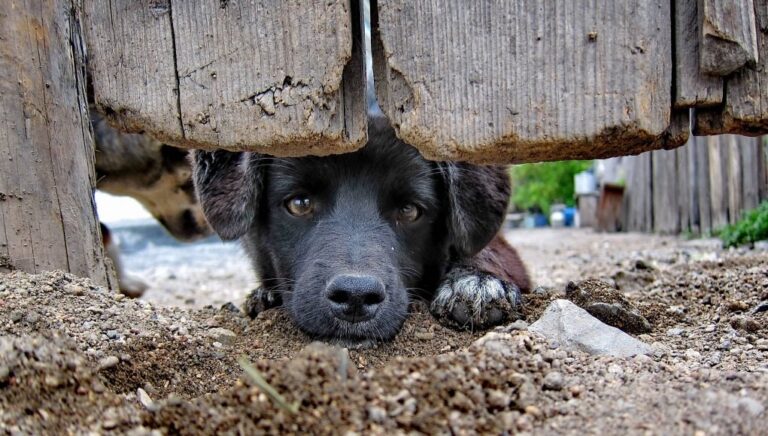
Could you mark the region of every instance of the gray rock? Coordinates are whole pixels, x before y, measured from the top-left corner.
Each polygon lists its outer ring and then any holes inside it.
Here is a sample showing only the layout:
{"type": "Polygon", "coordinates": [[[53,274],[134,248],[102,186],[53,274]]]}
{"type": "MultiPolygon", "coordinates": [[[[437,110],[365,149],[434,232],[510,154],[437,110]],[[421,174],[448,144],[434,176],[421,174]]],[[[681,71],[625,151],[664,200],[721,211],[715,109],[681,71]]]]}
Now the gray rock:
{"type": "Polygon", "coordinates": [[[603,323],[584,310],[567,300],[560,299],[552,302],[547,308],[541,318],[531,325],[528,330],[542,335],[551,341],[555,341],[563,346],[593,354],[610,355],[618,357],[627,357],[639,354],[649,354],[653,352],[651,347],[616,328],[603,323]]]}
{"type": "Polygon", "coordinates": [[[564,378],[561,372],[556,371],[552,371],[545,376],[543,380],[543,385],[544,389],[558,391],[563,389],[564,385],[564,378]]]}
{"type": "Polygon", "coordinates": [[[734,405],[736,409],[749,415],[754,417],[758,417],[764,412],[765,408],[760,402],[756,400],[749,397],[742,397],[736,400],[734,405]]]}
{"type": "Polygon", "coordinates": [[[145,390],[141,388],[137,388],[137,398],[139,402],[144,408],[148,409],[152,409],[154,406],[154,402],[145,390]]]}
{"type": "Polygon", "coordinates": [[[760,303],[751,310],[751,314],[756,314],[761,312],[768,311],[768,300],[767,300],[760,303]]]}
{"type": "Polygon", "coordinates": [[[99,370],[107,369],[116,366],[119,362],[119,358],[116,356],[109,356],[102,359],[98,362],[98,366],[99,370]]]}
{"type": "Polygon", "coordinates": [[[683,333],[686,333],[685,329],[677,327],[675,327],[667,330],[666,334],[668,335],[666,336],[681,336],[685,334],[683,333]]]}
{"type": "Polygon", "coordinates": [[[10,376],[10,369],[8,366],[4,365],[0,365],[0,384],[4,384],[5,383],[9,380],[10,376]]]}
{"type": "Polygon", "coordinates": [[[510,333],[514,331],[522,331],[527,330],[529,324],[523,320],[518,320],[504,326],[498,327],[494,330],[503,333],[510,333]]]}
{"type": "Polygon", "coordinates": [[[237,335],[232,331],[228,329],[217,327],[208,330],[208,336],[212,338],[217,342],[224,344],[230,344],[235,341],[237,335]]]}

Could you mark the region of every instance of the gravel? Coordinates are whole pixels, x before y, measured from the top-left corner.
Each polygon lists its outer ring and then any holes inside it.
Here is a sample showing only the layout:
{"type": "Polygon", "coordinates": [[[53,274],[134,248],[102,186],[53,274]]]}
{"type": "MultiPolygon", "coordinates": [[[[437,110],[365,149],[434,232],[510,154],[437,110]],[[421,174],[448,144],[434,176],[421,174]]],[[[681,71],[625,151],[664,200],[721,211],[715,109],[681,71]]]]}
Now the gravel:
{"type": "MultiPolygon", "coordinates": [[[[643,235],[602,235],[581,231],[512,233],[512,239],[532,268],[534,280],[548,291],[526,296],[525,320],[487,332],[455,332],[435,323],[424,306],[416,303],[402,331],[392,342],[365,348],[342,348],[314,342],[295,328],[283,311],[269,310],[252,321],[230,307],[169,307],[122,297],[79,278],[57,272],[33,275],[16,272],[0,276],[0,433],[37,434],[63,433],[198,434],[235,433],[399,434],[410,433],[661,434],[764,434],[768,402],[768,311],[753,310],[768,299],[768,255],[762,250],[721,250],[707,241],[687,241],[643,235]],[[566,284],[593,278],[620,289],[623,299],[649,322],[652,331],[634,336],[652,347],[652,354],[629,357],[595,356],[551,342],[528,330],[553,300],[565,297],[566,284]],[[299,404],[296,414],[281,406],[243,372],[236,360],[243,355],[288,404],[299,404]]],[[[206,302],[207,292],[186,291],[196,302],[206,302]]]]}

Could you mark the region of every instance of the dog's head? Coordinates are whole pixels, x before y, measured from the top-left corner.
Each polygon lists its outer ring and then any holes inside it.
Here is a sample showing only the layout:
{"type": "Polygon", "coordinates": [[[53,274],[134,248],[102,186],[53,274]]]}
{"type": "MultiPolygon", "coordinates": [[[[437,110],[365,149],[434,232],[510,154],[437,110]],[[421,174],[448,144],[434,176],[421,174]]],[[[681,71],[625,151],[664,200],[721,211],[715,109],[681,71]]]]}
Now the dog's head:
{"type": "Polygon", "coordinates": [[[172,236],[181,241],[192,241],[207,236],[212,232],[206,220],[201,206],[196,195],[192,178],[192,168],[187,156],[188,151],[164,145],[160,148],[161,164],[157,171],[157,176],[154,182],[135,187],[131,195],[145,207],[161,224],[172,236]]]}
{"type": "Polygon", "coordinates": [[[223,239],[242,238],[259,271],[264,286],[279,290],[285,307],[299,327],[314,336],[350,340],[389,339],[397,333],[407,313],[409,294],[421,291],[433,291],[449,262],[471,257],[486,245],[497,232],[503,220],[509,196],[509,180],[504,168],[427,161],[414,149],[396,138],[393,131],[371,129],[369,144],[355,153],[325,157],[275,158],[253,153],[195,152],[195,184],[208,221],[223,239]]]}
{"type": "Polygon", "coordinates": [[[146,135],[120,132],[109,125],[104,117],[92,110],[91,115],[96,147],[95,164],[97,175],[97,188],[107,193],[132,197],[144,206],[166,229],[171,235],[180,240],[189,241],[209,235],[211,230],[206,221],[201,207],[196,196],[192,179],[192,167],[186,150],[163,144],[146,135]]]}

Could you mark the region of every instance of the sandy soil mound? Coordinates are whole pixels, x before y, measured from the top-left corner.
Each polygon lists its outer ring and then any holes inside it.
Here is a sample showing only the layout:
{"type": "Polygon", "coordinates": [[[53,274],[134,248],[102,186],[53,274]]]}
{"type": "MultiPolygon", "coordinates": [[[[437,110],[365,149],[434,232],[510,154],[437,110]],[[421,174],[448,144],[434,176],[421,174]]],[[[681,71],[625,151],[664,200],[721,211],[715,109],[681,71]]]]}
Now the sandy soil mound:
{"type": "MultiPolygon", "coordinates": [[[[104,432],[208,434],[273,432],[354,433],[499,433],[503,432],[645,434],[768,434],[765,424],[768,411],[768,254],[760,250],[723,251],[666,245],[641,251],[595,252],[570,275],[573,281],[595,276],[614,287],[651,322],[652,332],[636,336],[653,347],[653,355],[622,359],[565,350],[524,329],[523,322],[489,332],[457,332],[440,326],[418,305],[395,341],[362,350],[315,343],[296,329],[281,311],[272,310],[251,321],[230,307],[197,309],[159,307],[141,300],[131,300],[91,285],[88,281],[60,273],[0,275],[0,431],[38,434],[104,432]],[[246,374],[237,361],[244,355],[283,399],[278,402],[246,374]]],[[[526,321],[533,322],[552,299],[564,297],[565,287],[555,282],[527,298],[526,321]]]]}

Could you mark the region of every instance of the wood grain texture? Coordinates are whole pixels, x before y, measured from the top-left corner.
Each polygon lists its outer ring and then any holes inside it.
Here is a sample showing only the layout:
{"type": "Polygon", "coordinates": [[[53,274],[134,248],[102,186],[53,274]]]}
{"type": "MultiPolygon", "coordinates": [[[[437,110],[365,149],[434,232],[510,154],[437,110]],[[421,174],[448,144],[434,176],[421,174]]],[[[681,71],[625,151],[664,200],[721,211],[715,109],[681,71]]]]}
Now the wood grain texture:
{"type": "Polygon", "coordinates": [[[756,208],[760,202],[760,197],[759,192],[761,180],[760,169],[760,138],[751,138],[741,137],[740,142],[741,153],[739,154],[742,177],[742,189],[741,193],[743,210],[750,210],[756,208]]]}
{"type": "Polygon", "coordinates": [[[694,121],[694,135],[708,135],[726,133],[730,133],[754,136],[768,133],[768,0],[754,0],[754,13],[756,21],[756,30],[759,58],[756,65],[746,67],[734,73],[726,79],[726,93],[724,105],[714,108],[707,108],[697,109],[694,121]]]}
{"type": "Polygon", "coordinates": [[[625,224],[626,230],[631,231],[648,232],[653,231],[653,192],[652,153],[649,152],[628,158],[627,181],[624,197],[623,207],[624,211],[622,220],[625,224]]]}
{"type": "Polygon", "coordinates": [[[699,61],[701,73],[706,74],[724,76],[736,71],[746,65],[756,63],[758,56],[756,31],[753,0],[698,0],[698,7],[700,39],[699,61]]]}
{"type": "Polygon", "coordinates": [[[762,201],[768,200],[768,136],[757,139],[758,145],[758,171],[759,183],[758,190],[759,200],[762,201]]]}
{"type": "Polygon", "coordinates": [[[374,30],[374,52],[377,93],[384,112],[390,117],[401,138],[415,145],[430,158],[515,162],[624,155],[672,145],[665,133],[671,119],[672,43],[670,2],[661,0],[617,2],[606,0],[499,2],[475,2],[470,6],[459,0],[379,0],[377,26],[374,30]]]}
{"type": "Polygon", "coordinates": [[[674,107],[681,108],[712,106],[722,103],[724,83],[721,77],[706,75],[700,71],[699,62],[700,38],[698,8],[698,0],[674,0],[674,22],[675,62],[675,94],[674,107]]]}
{"type": "Polygon", "coordinates": [[[709,152],[706,138],[693,137],[690,146],[694,148],[695,158],[695,164],[696,196],[698,200],[699,220],[699,229],[702,234],[712,231],[711,202],[710,186],[709,167],[709,152]]]}
{"type": "Polygon", "coordinates": [[[726,148],[721,146],[720,137],[708,137],[706,140],[708,150],[709,172],[710,199],[711,213],[711,226],[714,231],[720,229],[728,224],[728,217],[727,152],[726,148]]]}
{"type": "Polygon", "coordinates": [[[0,270],[17,269],[33,273],[57,269],[92,278],[96,283],[110,285],[110,279],[104,260],[92,192],[94,187],[93,148],[85,94],[81,24],[81,0],[8,0],[0,3],[0,140],[0,257],[4,258],[0,270]]]}
{"type": "Polygon", "coordinates": [[[690,229],[691,224],[690,216],[691,214],[690,204],[691,206],[691,188],[689,184],[690,164],[688,157],[688,149],[685,147],[679,147],[672,152],[675,154],[675,161],[676,167],[674,173],[676,181],[674,188],[676,192],[678,210],[677,215],[677,227],[676,232],[690,229]]]}
{"type": "Polygon", "coordinates": [[[747,151],[742,148],[743,144],[737,136],[733,135],[724,135],[720,137],[721,141],[721,146],[726,154],[727,176],[726,186],[728,193],[728,199],[729,223],[733,224],[740,219],[743,206],[742,191],[743,193],[743,184],[741,155],[747,151]]]}
{"type": "Polygon", "coordinates": [[[85,0],[89,19],[89,58],[97,106],[126,130],[144,130],[163,140],[180,146],[258,151],[282,156],[335,153],[354,150],[365,142],[367,134],[364,76],[360,44],[353,40],[353,26],[358,23],[358,14],[351,9],[349,0],[315,1],[311,2],[262,0],[252,2],[157,0],[85,0]]]}
{"type": "Polygon", "coordinates": [[[653,210],[654,215],[653,222],[653,228],[655,232],[665,234],[674,234],[680,232],[680,225],[679,202],[677,182],[677,161],[676,151],[665,151],[652,151],[652,158],[653,210]]]}
{"type": "Polygon", "coordinates": [[[757,138],[734,135],[721,135],[706,137],[691,137],[686,145],[673,151],[656,151],[626,158],[627,181],[623,214],[629,230],[650,232],[673,233],[690,231],[694,233],[707,234],[739,220],[745,212],[754,208],[768,197],[767,137],[757,138]],[[652,226],[641,219],[645,210],[652,210],[652,226]],[[647,197],[652,197],[652,205],[648,205],[647,197]]]}

